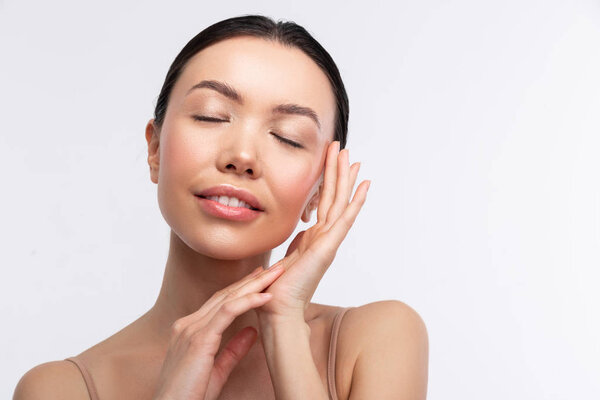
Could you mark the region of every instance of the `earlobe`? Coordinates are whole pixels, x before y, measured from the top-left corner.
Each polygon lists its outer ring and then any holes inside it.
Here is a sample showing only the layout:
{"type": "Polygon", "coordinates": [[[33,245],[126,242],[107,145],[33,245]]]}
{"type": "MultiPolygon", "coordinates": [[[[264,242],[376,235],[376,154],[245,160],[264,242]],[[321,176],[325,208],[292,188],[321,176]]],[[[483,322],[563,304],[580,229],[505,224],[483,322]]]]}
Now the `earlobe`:
{"type": "Polygon", "coordinates": [[[319,199],[320,197],[321,187],[320,185],[319,189],[315,195],[313,195],[313,196],[304,210],[302,216],[302,221],[305,222],[310,222],[312,211],[316,209],[318,205],[319,199]]]}
{"type": "Polygon", "coordinates": [[[301,220],[306,223],[308,223],[310,220],[312,212],[312,210],[307,206],[304,210],[302,215],[301,220]]]}
{"type": "Polygon", "coordinates": [[[159,133],[154,123],[154,119],[151,119],[146,126],[145,135],[148,147],[148,158],[147,158],[150,170],[151,179],[153,183],[158,184],[159,157],[159,133]]]}

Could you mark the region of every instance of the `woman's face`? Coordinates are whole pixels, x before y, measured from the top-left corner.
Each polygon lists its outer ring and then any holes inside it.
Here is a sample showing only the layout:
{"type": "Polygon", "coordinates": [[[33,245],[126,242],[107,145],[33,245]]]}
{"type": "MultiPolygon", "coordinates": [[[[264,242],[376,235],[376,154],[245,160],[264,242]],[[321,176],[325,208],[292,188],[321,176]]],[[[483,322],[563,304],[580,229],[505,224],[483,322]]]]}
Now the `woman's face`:
{"type": "MultiPolygon", "coordinates": [[[[304,209],[316,207],[327,146],[333,139],[335,108],[335,100],[328,78],[315,63],[299,49],[255,37],[238,37],[219,42],[206,48],[191,58],[173,88],[160,134],[156,153],[149,151],[152,181],[158,184],[158,199],[161,212],[167,222],[180,239],[197,252],[219,259],[240,259],[267,251],[279,245],[292,234],[300,218],[309,221],[304,209]],[[222,184],[232,185],[249,192],[259,201],[262,209],[254,219],[241,221],[222,217],[210,212],[209,200],[196,196],[200,191],[222,184]],[[318,122],[305,113],[299,113],[311,108],[318,122]],[[238,98],[219,87],[223,85],[236,92],[238,98]],[[210,117],[208,121],[197,117],[210,117]]],[[[150,122],[147,128],[147,140],[151,139],[153,130],[150,122]]]]}

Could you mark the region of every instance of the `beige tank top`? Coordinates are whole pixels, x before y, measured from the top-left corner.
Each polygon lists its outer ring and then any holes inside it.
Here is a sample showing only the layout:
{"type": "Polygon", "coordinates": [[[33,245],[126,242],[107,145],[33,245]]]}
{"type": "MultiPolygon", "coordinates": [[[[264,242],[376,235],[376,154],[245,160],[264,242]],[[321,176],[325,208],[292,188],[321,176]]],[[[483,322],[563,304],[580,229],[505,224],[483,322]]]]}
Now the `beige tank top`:
{"type": "MultiPolygon", "coordinates": [[[[335,381],[335,359],[338,335],[341,322],[343,316],[351,307],[341,308],[335,316],[331,333],[328,359],[327,376],[329,395],[330,400],[338,400],[335,381]]],[[[98,392],[92,377],[85,365],[77,356],[65,358],[65,360],[73,362],[77,366],[81,373],[89,394],[91,400],[99,400],[98,392]]]]}

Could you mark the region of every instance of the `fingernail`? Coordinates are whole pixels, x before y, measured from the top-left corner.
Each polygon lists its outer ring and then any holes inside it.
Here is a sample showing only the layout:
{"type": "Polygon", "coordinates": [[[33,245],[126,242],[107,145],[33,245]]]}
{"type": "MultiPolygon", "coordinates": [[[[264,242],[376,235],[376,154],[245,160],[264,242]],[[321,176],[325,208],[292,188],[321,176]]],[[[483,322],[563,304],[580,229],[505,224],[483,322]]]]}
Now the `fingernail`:
{"type": "Polygon", "coordinates": [[[371,182],[370,180],[366,181],[368,182],[367,186],[367,190],[368,192],[371,182]]]}

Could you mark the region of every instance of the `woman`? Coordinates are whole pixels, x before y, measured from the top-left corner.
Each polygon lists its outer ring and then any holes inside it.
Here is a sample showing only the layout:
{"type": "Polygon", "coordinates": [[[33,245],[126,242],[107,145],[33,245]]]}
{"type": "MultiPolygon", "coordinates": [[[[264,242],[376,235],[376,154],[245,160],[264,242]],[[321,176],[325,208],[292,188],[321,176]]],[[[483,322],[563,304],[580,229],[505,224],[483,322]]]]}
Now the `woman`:
{"type": "Polygon", "coordinates": [[[162,287],[156,303],[147,313],[114,335],[74,357],[42,364],[28,371],[17,385],[14,399],[55,398],[72,399],[421,399],[426,397],[428,350],[426,327],[417,313],[399,300],[381,301],[357,307],[337,307],[309,302],[365,200],[370,181],[362,181],[352,195],[360,164],[349,165],[349,153],[345,148],[348,116],[348,101],[340,75],[331,57],[302,27],[290,22],[275,22],[263,16],[244,16],[221,21],[202,31],[184,47],[171,66],[158,99],[154,117],[146,125],[150,178],[157,185],[159,208],[171,229],[170,246],[162,287]],[[307,223],[316,209],[317,223],[294,238],[284,258],[269,268],[271,251],[291,235],[300,219],[307,223]]]}

